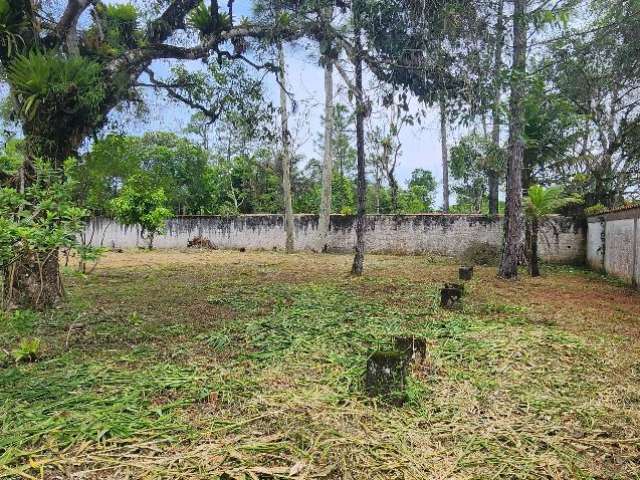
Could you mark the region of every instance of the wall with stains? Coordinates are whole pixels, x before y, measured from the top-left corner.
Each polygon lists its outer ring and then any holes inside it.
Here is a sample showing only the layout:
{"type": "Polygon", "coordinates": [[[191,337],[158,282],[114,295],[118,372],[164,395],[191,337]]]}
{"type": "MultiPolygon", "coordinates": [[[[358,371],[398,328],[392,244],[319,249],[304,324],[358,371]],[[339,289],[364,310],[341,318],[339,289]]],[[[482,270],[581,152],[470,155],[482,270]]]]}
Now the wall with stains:
{"type": "Polygon", "coordinates": [[[597,271],[604,271],[604,252],[605,254],[604,243],[605,239],[604,234],[605,221],[603,219],[591,217],[588,222],[587,240],[586,263],[593,269],[597,271]]]}
{"type": "Polygon", "coordinates": [[[640,285],[640,207],[633,207],[608,212],[600,216],[589,217],[588,222],[587,249],[587,261],[591,267],[617,277],[634,286],[640,285]]]}
{"type": "MultiPolygon", "coordinates": [[[[427,252],[451,256],[461,255],[473,241],[500,246],[503,232],[502,218],[492,218],[480,215],[458,215],[426,214],[421,215],[371,215],[367,217],[367,230],[366,239],[368,252],[409,254],[427,252]]],[[[166,232],[155,239],[154,246],[158,248],[184,248],[189,240],[199,235],[206,237],[221,249],[281,249],[285,241],[282,215],[243,215],[236,217],[202,216],[178,217],[168,221],[166,232]]],[[[555,217],[545,222],[541,230],[540,243],[541,257],[546,261],[562,263],[583,263],[585,254],[585,230],[570,218],[555,217]]],[[[112,248],[143,247],[147,243],[141,238],[139,228],[122,226],[111,220],[97,217],[91,221],[84,234],[90,243],[112,248]]],[[[352,252],[355,241],[355,216],[332,215],[327,242],[327,250],[337,252],[352,252]]],[[[295,215],[295,246],[297,250],[322,250],[322,246],[318,244],[318,217],[314,215],[295,215]]]]}

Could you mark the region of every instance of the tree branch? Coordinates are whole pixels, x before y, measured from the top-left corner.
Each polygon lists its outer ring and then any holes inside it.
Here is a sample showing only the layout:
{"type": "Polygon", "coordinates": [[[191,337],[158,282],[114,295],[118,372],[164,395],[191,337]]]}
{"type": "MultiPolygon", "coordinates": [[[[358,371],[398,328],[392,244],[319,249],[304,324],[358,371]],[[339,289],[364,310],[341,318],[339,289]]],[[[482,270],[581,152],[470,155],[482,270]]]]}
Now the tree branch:
{"type": "Polygon", "coordinates": [[[222,32],[203,44],[193,47],[183,47],[162,43],[154,44],[130,50],[119,57],[111,61],[106,67],[106,71],[110,73],[116,73],[125,70],[134,70],[136,66],[144,65],[156,59],[168,59],[195,60],[207,57],[212,51],[216,51],[219,45],[224,42],[236,38],[250,37],[257,38],[264,36],[267,32],[265,29],[258,27],[239,27],[228,31],[222,32]]]}
{"type": "Polygon", "coordinates": [[[192,108],[201,112],[205,115],[211,124],[218,120],[224,109],[225,103],[221,102],[215,109],[208,108],[201,104],[194,101],[175,90],[177,88],[183,87],[185,85],[171,84],[156,79],[154,72],[148,68],[145,71],[149,77],[151,84],[137,83],[138,86],[157,88],[162,88],[170,97],[187,105],[192,108]]]}
{"type": "Polygon", "coordinates": [[[174,0],[159,17],[150,23],[147,34],[147,41],[151,44],[158,44],[167,40],[176,30],[183,29],[185,26],[184,20],[187,14],[199,4],[201,0],[174,0]]]}
{"type": "Polygon", "coordinates": [[[76,29],[79,18],[90,5],[95,3],[95,0],[69,0],[67,6],[55,28],[55,34],[60,40],[65,42],[68,52],[73,55],[79,54],[78,42],[76,29]]]}
{"type": "Polygon", "coordinates": [[[341,62],[335,61],[334,64],[338,72],[347,86],[348,89],[355,95],[360,95],[360,92],[358,92],[355,86],[340,63],[341,62]]]}

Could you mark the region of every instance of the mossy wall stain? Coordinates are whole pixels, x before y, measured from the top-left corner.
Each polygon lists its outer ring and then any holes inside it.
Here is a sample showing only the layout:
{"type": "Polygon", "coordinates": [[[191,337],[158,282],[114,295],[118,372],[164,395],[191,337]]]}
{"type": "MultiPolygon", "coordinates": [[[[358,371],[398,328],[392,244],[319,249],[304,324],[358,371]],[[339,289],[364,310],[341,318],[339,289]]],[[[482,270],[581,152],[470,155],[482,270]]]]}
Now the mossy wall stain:
{"type": "MultiPolygon", "coordinates": [[[[366,248],[368,252],[394,252],[406,254],[431,253],[452,256],[460,256],[472,242],[496,246],[501,244],[503,231],[502,218],[479,215],[439,214],[417,214],[413,215],[367,215],[366,220],[366,248]]],[[[157,248],[185,248],[188,241],[197,236],[207,238],[220,248],[236,249],[241,248],[270,250],[283,247],[285,240],[283,215],[259,215],[222,216],[183,216],[168,220],[165,234],[157,236],[154,243],[157,248]]],[[[554,217],[543,229],[542,233],[552,240],[541,244],[542,258],[547,261],[567,263],[580,263],[584,261],[585,249],[585,230],[570,218],[554,217]]],[[[125,227],[105,218],[96,218],[89,223],[86,234],[88,239],[93,232],[93,244],[116,248],[129,248],[144,245],[137,227],[125,227]]],[[[327,245],[330,252],[353,252],[355,241],[356,215],[332,215],[327,245]]],[[[294,219],[295,231],[295,248],[299,250],[318,250],[318,215],[296,215],[294,219]]]]}

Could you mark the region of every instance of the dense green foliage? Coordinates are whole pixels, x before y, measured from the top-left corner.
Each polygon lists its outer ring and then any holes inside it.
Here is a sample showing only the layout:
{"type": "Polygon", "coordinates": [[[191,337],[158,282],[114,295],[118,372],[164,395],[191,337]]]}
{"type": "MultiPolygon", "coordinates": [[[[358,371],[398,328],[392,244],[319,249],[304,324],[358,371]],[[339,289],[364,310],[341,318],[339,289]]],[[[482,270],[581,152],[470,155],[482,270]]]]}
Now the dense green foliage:
{"type": "Polygon", "coordinates": [[[475,34],[482,24],[477,3],[465,0],[428,2],[392,0],[363,0],[358,3],[361,9],[362,23],[372,48],[376,52],[375,65],[371,67],[378,76],[393,84],[406,88],[417,96],[421,101],[431,104],[435,103],[442,94],[454,100],[462,100],[471,81],[470,63],[467,58],[477,53],[477,49],[482,48],[481,38],[475,34]],[[477,40],[474,45],[470,39],[477,40]]]}
{"type": "Polygon", "coordinates": [[[79,57],[66,58],[50,53],[31,52],[24,56],[18,55],[8,70],[8,78],[12,85],[23,116],[30,120],[47,118],[54,122],[63,122],[72,115],[79,120],[87,121],[97,114],[99,104],[103,101],[105,94],[101,79],[101,68],[99,64],[79,57]],[[68,103],[74,106],[72,112],[60,107],[68,103]]]}
{"type": "MultiPolygon", "coordinates": [[[[81,229],[88,213],[73,201],[72,193],[76,183],[68,177],[63,178],[44,162],[36,164],[36,180],[22,190],[18,181],[11,186],[0,186],[0,270],[5,273],[18,261],[38,255],[46,255],[57,254],[57,250],[61,248],[73,249],[78,247],[76,235],[81,229]]],[[[19,174],[17,168],[22,165],[23,157],[16,143],[12,143],[0,153],[0,178],[16,178],[19,174]]],[[[67,171],[72,172],[75,168],[73,162],[69,161],[66,165],[67,171]]]]}
{"type": "Polygon", "coordinates": [[[111,135],[96,143],[91,152],[84,160],[77,173],[82,182],[78,182],[78,199],[96,214],[108,214],[108,201],[114,197],[128,178],[142,172],[164,191],[169,207],[178,214],[199,214],[211,204],[206,182],[208,155],[197,145],[174,134],[168,133],[149,133],[142,137],[132,137],[111,135]]]}
{"type": "Polygon", "coordinates": [[[450,162],[451,174],[454,180],[453,191],[457,194],[458,205],[471,205],[474,212],[479,213],[483,211],[488,191],[488,176],[492,171],[503,175],[505,171],[505,153],[496,147],[491,140],[476,133],[472,133],[460,139],[457,145],[451,148],[450,155],[450,162]]]}
{"type": "MultiPolygon", "coordinates": [[[[162,188],[166,201],[166,206],[175,215],[213,214],[232,215],[247,213],[280,213],[282,209],[281,188],[271,149],[261,148],[250,154],[237,154],[228,158],[205,150],[197,143],[171,133],[155,132],[140,137],[110,135],[95,143],[92,149],[72,175],[75,179],[75,199],[95,215],[113,215],[111,200],[118,196],[130,178],[142,176],[155,186],[162,188]]],[[[399,212],[422,213],[433,210],[436,183],[430,172],[418,168],[405,188],[401,189],[399,197],[399,212]]],[[[295,168],[293,178],[294,208],[297,213],[318,213],[321,177],[312,161],[307,169],[295,168]]],[[[339,163],[335,166],[332,199],[332,212],[352,215],[355,211],[355,184],[353,164],[339,163]],[[341,174],[345,169],[349,174],[341,174]]],[[[388,186],[378,190],[372,187],[368,194],[369,212],[376,213],[380,203],[380,213],[393,213],[388,186]]]]}
{"type": "Polygon", "coordinates": [[[133,226],[140,226],[140,235],[147,240],[149,249],[153,249],[153,240],[155,235],[164,231],[166,222],[171,215],[171,211],[165,206],[167,202],[163,188],[156,185],[152,178],[143,174],[136,174],[129,178],[116,198],[111,201],[111,208],[116,219],[124,225],[133,226]]]}

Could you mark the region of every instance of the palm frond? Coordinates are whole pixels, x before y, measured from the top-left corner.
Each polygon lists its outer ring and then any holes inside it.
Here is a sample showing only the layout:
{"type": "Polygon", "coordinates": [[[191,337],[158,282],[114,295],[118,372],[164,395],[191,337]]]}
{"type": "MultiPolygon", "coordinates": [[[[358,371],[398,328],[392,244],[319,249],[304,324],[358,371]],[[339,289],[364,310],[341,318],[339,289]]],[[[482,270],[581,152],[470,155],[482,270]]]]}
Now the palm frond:
{"type": "Polygon", "coordinates": [[[531,185],[528,190],[528,194],[525,198],[525,213],[531,218],[542,218],[552,214],[564,207],[571,204],[578,204],[582,203],[582,199],[576,195],[565,195],[562,187],[556,186],[544,187],[540,185],[531,185]]]}

